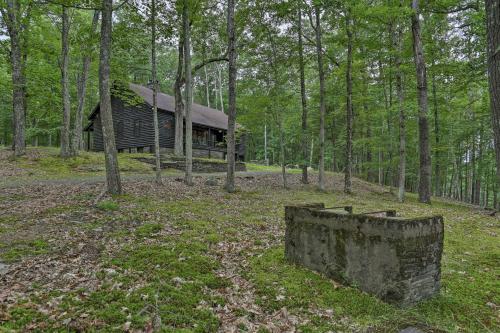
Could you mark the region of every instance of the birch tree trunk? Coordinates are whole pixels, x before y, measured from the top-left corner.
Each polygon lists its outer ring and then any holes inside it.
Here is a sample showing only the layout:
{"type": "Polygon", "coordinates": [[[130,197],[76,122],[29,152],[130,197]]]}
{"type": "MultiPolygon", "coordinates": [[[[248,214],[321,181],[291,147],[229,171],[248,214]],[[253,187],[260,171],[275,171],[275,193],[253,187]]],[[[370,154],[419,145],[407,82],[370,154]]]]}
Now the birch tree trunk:
{"type": "Polygon", "coordinates": [[[61,46],[61,89],[62,95],[63,115],[61,133],[61,148],[60,155],[64,158],[71,156],[70,137],[71,106],[70,104],[68,67],[69,63],[69,32],[70,26],[68,13],[68,9],[66,6],[62,6],[62,23],[61,46]]]}
{"type": "Polygon", "coordinates": [[[317,55],[318,69],[320,89],[320,122],[319,145],[319,189],[323,191],[325,188],[324,162],[325,152],[325,84],[323,62],[322,45],[321,41],[322,35],[320,17],[320,10],[319,5],[315,5],[315,15],[316,27],[315,31],[316,43],[317,55]]]}
{"type": "Polygon", "coordinates": [[[186,133],[185,137],[186,141],[185,148],[185,177],[184,182],[191,187],[193,185],[192,176],[192,117],[191,113],[192,105],[192,83],[191,60],[191,55],[190,44],[191,40],[190,31],[190,21],[188,7],[188,0],[184,0],[183,7],[183,15],[184,47],[184,63],[185,85],[185,113],[186,133]]]}
{"type": "Polygon", "coordinates": [[[160,148],[159,139],[159,127],[157,107],[157,98],[158,88],[157,75],[156,52],[156,5],[155,0],[151,0],[151,60],[152,70],[153,92],[153,103],[152,107],[153,111],[154,137],[155,163],[156,184],[160,185],[162,184],[161,171],[160,148]]]}
{"type": "Polygon", "coordinates": [[[302,178],[301,180],[303,184],[308,184],[308,166],[307,162],[308,158],[308,144],[307,121],[307,100],[305,88],[305,73],[304,64],[302,30],[302,10],[301,12],[302,1],[300,0],[298,2],[297,20],[298,26],[298,41],[299,61],[300,83],[301,96],[302,110],[302,143],[301,141],[302,149],[302,178]]]}
{"type": "Polygon", "coordinates": [[[487,31],[487,48],[488,68],[491,116],[492,126],[494,137],[494,143],[496,159],[497,175],[497,188],[500,188],[500,0],[485,0],[486,5],[487,31]]]}
{"type": "Polygon", "coordinates": [[[416,68],[419,114],[419,153],[420,157],[419,178],[419,184],[418,189],[420,202],[430,204],[431,200],[431,174],[432,170],[431,163],[429,135],[428,120],[428,107],[427,86],[426,67],[424,58],[419,15],[419,0],[412,0],[412,7],[413,11],[412,20],[412,29],[413,43],[414,59],[416,68]]]}
{"type": "MultiPolygon", "coordinates": [[[[78,104],[76,112],[75,119],[73,135],[73,150],[75,150],[75,153],[83,149],[83,121],[85,101],[86,92],[88,75],[91,61],[91,55],[88,50],[82,50],[85,54],[83,58],[82,65],[82,71],[78,80],[77,92],[78,104]]],[[[91,31],[92,35],[96,30],[99,18],[99,11],[95,10],[93,17],[91,31]]]]}
{"type": "Polygon", "coordinates": [[[180,32],[178,47],[178,64],[176,77],[174,85],[175,111],[175,131],[174,156],[184,156],[184,107],[181,88],[182,88],[183,71],[184,61],[184,38],[180,32]]]}
{"type": "Polygon", "coordinates": [[[349,8],[346,12],[346,23],[347,45],[347,57],[346,80],[346,88],[347,92],[346,101],[346,160],[344,190],[345,193],[351,193],[352,189],[352,148],[353,126],[353,116],[352,93],[352,30],[350,12],[349,14],[349,8]]]}
{"type": "Polygon", "coordinates": [[[13,126],[14,138],[13,142],[14,156],[21,156],[26,153],[25,132],[25,107],[26,103],[25,96],[25,77],[23,69],[22,49],[21,40],[21,12],[19,0],[7,0],[6,13],[2,12],[7,28],[9,34],[11,50],[10,55],[12,73],[13,97],[13,126]]]}
{"type": "Polygon", "coordinates": [[[236,145],[235,138],[236,114],[236,60],[237,56],[236,51],[236,42],[234,16],[235,8],[235,0],[228,0],[227,23],[228,47],[229,68],[228,69],[229,74],[228,79],[228,120],[227,143],[227,166],[226,189],[229,193],[234,192],[235,188],[234,178],[235,174],[235,149],[236,145]]]}
{"type": "Polygon", "coordinates": [[[99,79],[100,109],[102,127],[102,131],[104,147],[106,172],[107,190],[111,194],[121,194],[122,190],[115,141],[113,122],[112,116],[110,84],[110,67],[111,45],[112,23],[112,0],[102,0],[102,11],[101,34],[100,48],[99,79]]]}

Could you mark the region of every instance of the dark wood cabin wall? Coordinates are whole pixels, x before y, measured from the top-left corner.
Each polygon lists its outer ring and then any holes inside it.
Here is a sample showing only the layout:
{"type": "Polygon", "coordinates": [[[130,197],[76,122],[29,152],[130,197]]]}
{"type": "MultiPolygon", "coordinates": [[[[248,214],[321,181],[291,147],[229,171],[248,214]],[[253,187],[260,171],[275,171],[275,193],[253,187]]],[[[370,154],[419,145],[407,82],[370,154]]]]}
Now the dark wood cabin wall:
{"type": "MultiPolygon", "coordinates": [[[[131,148],[146,147],[154,146],[154,133],[153,116],[150,106],[144,103],[133,105],[129,105],[114,96],[112,100],[113,120],[116,146],[118,150],[131,148]]],[[[173,114],[159,111],[158,114],[160,130],[160,147],[165,148],[174,148],[174,141],[175,119],[173,114]]],[[[102,130],[99,113],[95,119],[94,134],[94,150],[99,151],[103,151],[102,130]]]]}

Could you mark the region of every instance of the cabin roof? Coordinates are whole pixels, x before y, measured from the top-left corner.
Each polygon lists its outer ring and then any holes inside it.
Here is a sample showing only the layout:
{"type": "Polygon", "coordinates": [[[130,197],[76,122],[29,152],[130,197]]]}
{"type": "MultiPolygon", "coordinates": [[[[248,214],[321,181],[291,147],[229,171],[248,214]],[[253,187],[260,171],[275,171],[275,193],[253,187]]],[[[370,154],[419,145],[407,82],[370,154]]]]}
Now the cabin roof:
{"type": "MultiPolygon", "coordinates": [[[[220,129],[227,130],[228,117],[224,112],[198,104],[194,103],[192,105],[192,123],[220,129]]],[[[158,92],[157,97],[157,105],[159,110],[174,113],[175,111],[175,98],[164,93],[158,92]]],[[[143,98],[146,103],[152,106],[153,93],[152,89],[141,85],[130,83],[129,86],[130,90],[139,96],[143,98]]],[[[89,117],[89,120],[93,119],[95,115],[99,110],[99,106],[97,106],[89,117]]]]}
{"type": "MultiPolygon", "coordinates": [[[[194,103],[192,105],[192,122],[198,124],[227,130],[228,117],[224,112],[198,104],[194,103]]],[[[171,112],[175,112],[175,97],[159,92],[157,95],[158,109],[171,112]]],[[[152,89],[141,85],[131,83],[129,86],[131,90],[141,97],[150,105],[152,105],[153,93],[152,89]]]]}

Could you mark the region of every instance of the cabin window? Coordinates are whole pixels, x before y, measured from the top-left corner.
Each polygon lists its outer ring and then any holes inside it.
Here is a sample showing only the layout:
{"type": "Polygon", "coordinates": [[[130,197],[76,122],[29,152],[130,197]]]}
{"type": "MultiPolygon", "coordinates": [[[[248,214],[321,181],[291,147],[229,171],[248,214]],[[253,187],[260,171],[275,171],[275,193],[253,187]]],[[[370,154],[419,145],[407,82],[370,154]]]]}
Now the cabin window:
{"type": "Polygon", "coordinates": [[[208,143],[208,132],[207,130],[195,129],[193,131],[193,143],[196,144],[203,145],[207,145],[208,143]]]}
{"type": "Polygon", "coordinates": [[[133,129],[133,133],[135,137],[139,137],[141,136],[142,126],[142,121],[137,119],[135,121],[134,119],[133,129]]]}
{"type": "Polygon", "coordinates": [[[121,138],[123,136],[124,130],[124,125],[123,121],[119,120],[121,121],[118,121],[116,128],[116,133],[117,137],[121,138]]]}

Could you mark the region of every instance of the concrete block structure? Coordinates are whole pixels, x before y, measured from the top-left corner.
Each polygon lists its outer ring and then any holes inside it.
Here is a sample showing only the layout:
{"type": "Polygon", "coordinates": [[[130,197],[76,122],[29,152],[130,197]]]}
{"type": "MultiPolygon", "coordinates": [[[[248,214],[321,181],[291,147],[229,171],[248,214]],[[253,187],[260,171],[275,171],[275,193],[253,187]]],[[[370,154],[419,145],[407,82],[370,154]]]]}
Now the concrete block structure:
{"type": "Polygon", "coordinates": [[[344,210],[336,208],[332,209],[325,208],[323,204],[287,206],[285,210],[286,225],[285,256],[290,262],[310,268],[338,281],[355,286],[364,291],[374,295],[386,302],[402,307],[411,306],[438,293],[440,289],[441,259],[443,248],[443,218],[439,216],[416,218],[406,218],[396,217],[394,211],[388,211],[388,216],[381,217],[379,213],[351,214],[353,208],[344,210]]]}

